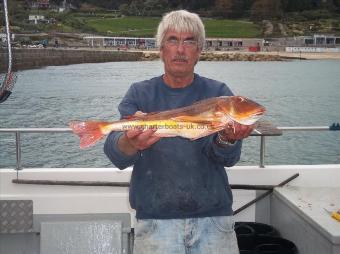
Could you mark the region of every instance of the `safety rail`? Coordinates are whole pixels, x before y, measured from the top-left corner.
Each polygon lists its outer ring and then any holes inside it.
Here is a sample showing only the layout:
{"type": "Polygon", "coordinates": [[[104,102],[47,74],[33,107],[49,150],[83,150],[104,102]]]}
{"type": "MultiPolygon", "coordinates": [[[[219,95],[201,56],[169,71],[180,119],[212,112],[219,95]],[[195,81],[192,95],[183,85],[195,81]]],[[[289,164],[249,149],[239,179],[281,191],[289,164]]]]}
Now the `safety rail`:
{"type": "Polygon", "coordinates": [[[0,128],[0,133],[13,133],[15,134],[16,152],[16,170],[20,170],[22,169],[21,158],[21,134],[24,133],[66,133],[71,132],[71,128],[0,128]]]}
{"type": "MultiPolygon", "coordinates": [[[[266,133],[255,129],[251,136],[261,136],[260,145],[260,161],[259,166],[263,168],[265,165],[265,146],[266,136],[277,136],[282,135],[282,131],[331,131],[340,130],[339,124],[334,124],[330,126],[322,126],[300,127],[275,127],[275,129],[279,131],[275,133],[266,133]]],[[[0,133],[15,133],[16,153],[16,170],[22,170],[21,157],[21,134],[28,133],[67,133],[72,132],[70,128],[0,128],[0,133]]]]}

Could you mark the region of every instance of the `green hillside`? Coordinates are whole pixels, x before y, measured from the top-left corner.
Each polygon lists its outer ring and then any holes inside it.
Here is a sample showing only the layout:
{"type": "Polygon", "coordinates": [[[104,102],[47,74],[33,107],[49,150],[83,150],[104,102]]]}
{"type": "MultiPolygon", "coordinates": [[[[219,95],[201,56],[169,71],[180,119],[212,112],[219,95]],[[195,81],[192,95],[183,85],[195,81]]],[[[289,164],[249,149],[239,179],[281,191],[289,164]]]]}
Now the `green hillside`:
{"type": "MultiPolygon", "coordinates": [[[[330,1],[306,0],[302,1],[284,0],[215,0],[213,6],[209,0],[199,1],[183,1],[182,6],[178,5],[178,1],[162,0],[145,1],[133,0],[129,1],[93,0],[66,0],[72,7],[63,12],[58,12],[58,6],[64,2],[60,0],[50,0],[50,9],[32,9],[26,0],[9,0],[9,7],[11,31],[15,33],[37,33],[41,32],[50,33],[58,32],[77,33],[87,33],[106,36],[127,36],[154,37],[161,15],[170,10],[184,8],[195,11],[202,17],[206,27],[207,37],[228,37],[232,38],[241,37],[278,37],[308,35],[320,33],[340,35],[340,16],[339,12],[340,0],[330,1]],[[33,14],[44,15],[46,23],[33,24],[28,22],[28,16],[33,14]]],[[[4,30],[3,19],[0,19],[0,30],[4,30]]]]}
{"type": "MultiPolygon", "coordinates": [[[[123,17],[125,18],[105,19],[98,19],[98,18],[86,20],[86,25],[90,28],[101,34],[121,36],[136,36],[151,37],[155,35],[160,18],[142,17],[123,17]]],[[[253,37],[261,36],[261,28],[252,22],[241,20],[212,19],[211,19],[203,19],[206,29],[207,37],[253,37]]]]}

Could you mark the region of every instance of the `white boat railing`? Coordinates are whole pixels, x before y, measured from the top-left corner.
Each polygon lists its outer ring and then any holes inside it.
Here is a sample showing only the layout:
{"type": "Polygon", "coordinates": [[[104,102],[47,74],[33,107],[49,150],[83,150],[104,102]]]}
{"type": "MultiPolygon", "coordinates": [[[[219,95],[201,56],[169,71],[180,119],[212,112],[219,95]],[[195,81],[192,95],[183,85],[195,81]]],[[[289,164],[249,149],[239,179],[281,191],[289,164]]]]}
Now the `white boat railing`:
{"type": "MultiPolygon", "coordinates": [[[[21,159],[21,134],[28,133],[70,133],[73,131],[69,128],[0,128],[0,133],[11,133],[15,134],[16,154],[16,170],[23,170],[21,159]]],[[[305,126],[297,127],[277,127],[277,129],[284,132],[289,131],[331,131],[340,130],[339,123],[328,126],[309,126],[303,127],[305,126]]],[[[251,136],[261,136],[260,147],[260,159],[259,166],[263,168],[265,165],[265,145],[266,137],[271,135],[265,135],[254,132],[251,136]]]]}
{"type": "Polygon", "coordinates": [[[15,134],[16,154],[16,170],[21,170],[23,169],[21,159],[21,134],[26,133],[65,133],[72,132],[70,128],[0,128],[0,133],[11,133],[15,134]]]}

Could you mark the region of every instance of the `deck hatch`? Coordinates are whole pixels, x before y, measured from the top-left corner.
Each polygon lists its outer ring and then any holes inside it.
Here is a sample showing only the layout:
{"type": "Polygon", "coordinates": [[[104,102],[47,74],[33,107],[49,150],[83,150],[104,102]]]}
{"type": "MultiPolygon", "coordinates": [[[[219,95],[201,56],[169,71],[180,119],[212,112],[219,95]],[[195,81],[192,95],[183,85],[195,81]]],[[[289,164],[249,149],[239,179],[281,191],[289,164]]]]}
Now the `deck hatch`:
{"type": "Polygon", "coordinates": [[[33,200],[0,200],[0,233],[25,233],[32,232],[33,226],[33,200]]]}
{"type": "Polygon", "coordinates": [[[83,254],[120,254],[122,251],[122,222],[113,220],[96,220],[92,221],[70,221],[48,222],[42,222],[41,225],[40,254],[58,254],[62,253],[83,254]]]}

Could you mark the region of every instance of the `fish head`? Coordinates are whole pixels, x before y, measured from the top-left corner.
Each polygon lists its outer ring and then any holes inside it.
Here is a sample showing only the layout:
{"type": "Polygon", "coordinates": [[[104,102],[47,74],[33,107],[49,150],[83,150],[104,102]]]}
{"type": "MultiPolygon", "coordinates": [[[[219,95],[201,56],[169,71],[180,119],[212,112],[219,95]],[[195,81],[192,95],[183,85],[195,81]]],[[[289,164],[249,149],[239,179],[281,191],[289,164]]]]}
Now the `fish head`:
{"type": "Polygon", "coordinates": [[[261,118],[264,114],[266,110],[263,106],[254,101],[253,101],[248,98],[241,96],[225,96],[219,104],[220,108],[225,115],[232,120],[244,125],[252,125],[261,118]]]}

